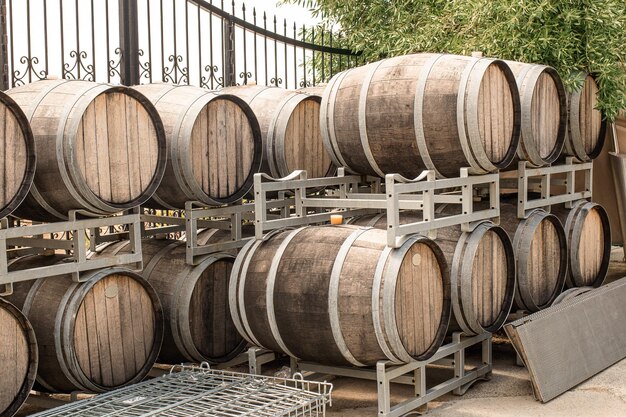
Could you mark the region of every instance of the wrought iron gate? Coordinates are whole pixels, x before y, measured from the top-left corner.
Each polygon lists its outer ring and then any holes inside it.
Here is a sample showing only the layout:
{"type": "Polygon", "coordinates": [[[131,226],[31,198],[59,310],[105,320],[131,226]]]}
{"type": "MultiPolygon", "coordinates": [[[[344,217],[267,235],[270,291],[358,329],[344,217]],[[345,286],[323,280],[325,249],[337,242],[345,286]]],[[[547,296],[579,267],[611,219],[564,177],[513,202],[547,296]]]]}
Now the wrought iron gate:
{"type": "Polygon", "coordinates": [[[359,54],[336,47],[333,32],[299,25],[271,16],[233,0],[225,5],[223,1],[181,0],[0,0],[0,90],[49,77],[81,79],[130,85],[152,82],[167,82],[196,85],[212,89],[238,84],[254,83],[290,88],[311,86],[330,78],[333,72],[361,63],[359,54]],[[311,63],[314,59],[322,64],[314,67],[311,63]]]}

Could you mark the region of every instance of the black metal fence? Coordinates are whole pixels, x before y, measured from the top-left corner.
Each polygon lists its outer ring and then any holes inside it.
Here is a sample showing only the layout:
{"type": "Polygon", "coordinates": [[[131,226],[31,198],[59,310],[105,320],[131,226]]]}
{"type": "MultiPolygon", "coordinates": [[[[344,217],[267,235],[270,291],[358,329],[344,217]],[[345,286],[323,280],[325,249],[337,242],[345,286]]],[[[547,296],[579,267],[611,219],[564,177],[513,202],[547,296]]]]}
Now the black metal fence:
{"type": "Polygon", "coordinates": [[[166,82],[195,85],[213,89],[231,85],[254,83],[289,88],[307,87],[329,79],[333,72],[361,63],[359,55],[348,50],[336,47],[333,32],[299,25],[233,1],[174,0],[0,0],[0,90],[50,77],[87,80],[131,85],[152,82],[166,82]]]}

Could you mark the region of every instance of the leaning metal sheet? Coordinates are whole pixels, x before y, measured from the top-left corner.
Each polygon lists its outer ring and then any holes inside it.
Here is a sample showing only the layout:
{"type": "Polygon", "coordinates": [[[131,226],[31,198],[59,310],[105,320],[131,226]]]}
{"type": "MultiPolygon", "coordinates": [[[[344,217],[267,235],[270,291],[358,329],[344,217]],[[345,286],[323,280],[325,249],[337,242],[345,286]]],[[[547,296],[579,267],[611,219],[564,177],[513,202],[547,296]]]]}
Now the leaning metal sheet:
{"type": "Polygon", "coordinates": [[[626,357],[626,277],[620,280],[586,293],[537,313],[530,315],[505,326],[506,332],[530,373],[535,398],[543,402],[547,402],[626,357]]]}
{"type": "Polygon", "coordinates": [[[243,416],[266,417],[272,416],[305,417],[324,416],[326,407],[331,398],[332,384],[324,382],[304,381],[299,374],[293,379],[278,378],[211,370],[206,367],[186,368],[161,377],[37,414],[35,416],[87,416],[92,417],[115,416],[125,417],[144,416],[243,416]]]}

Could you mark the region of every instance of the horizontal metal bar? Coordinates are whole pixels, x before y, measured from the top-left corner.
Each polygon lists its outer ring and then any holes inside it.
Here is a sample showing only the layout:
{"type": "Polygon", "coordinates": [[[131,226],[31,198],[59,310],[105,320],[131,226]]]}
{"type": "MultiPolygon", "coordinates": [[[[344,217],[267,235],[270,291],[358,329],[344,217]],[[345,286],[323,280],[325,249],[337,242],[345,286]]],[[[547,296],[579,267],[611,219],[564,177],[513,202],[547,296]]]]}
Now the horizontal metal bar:
{"type": "Polygon", "coordinates": [[[261,190],[258,192],[269,192],[288,191],[303,188],[315,188],[333,186],[337,186],[353,184],[357,184],[361,182],[361,177],[355,176],[345,176],[343,177],[332,177],[322,178],[306,179],[284,180],[285,181],[278,180],[274,182],[265,182],[261,183],[261,190]]]}
{"type": "Polygon", "coordinates": [[[180,232],[184,232],[186,230],[185,227],[179,226],[156,226],[158,227],[147,228],[142,231],[142,237],[149,237],[157,235],[168,234],[180,232]]]}
{"type": "Polygon", "coordinates": [[[34,268],[18,271],[0,271],[0,284],[13,283],[48,277],[52,276],[69,274],[110,267],[126,265],[141,262],[142,258],[141,252],[136,254],[119,254],[114,257],[101,257],[94,259],[90,259],[83,263],[70,262],[50,266],[34,268]]]}
{"type": "MultiPolygon", "coordinates": [[[[306,371],[326,375],[339,376],[377,381],[377,373],[371,368],[361,368],[353,367],[333,366],[304,361],[297,361],[298,369],[302,371],[306,371]]],[[[415,383],[414,377],[403,375],[402,376],[396,377],[393,382],[402,384],[411,385],[415,383]]]]}
{"type": "Polygon", "coordinates": [[[72,240],[58,239],[34,238],[29,237],[22,237],[16,238],[7,239],[7,246],[21,247],[42,248],[47,249],[74,250],[74,244],[72,240]]]}
{"type": "Polygon", "coordinates": [[[206,255],[218,252],[226,251],[243,247],[249,240],[253,240],[255,237],[247,237],[239,240],[233,241],[216,243],[193,247],[187,246],[187,250],[190,251],[193,257],[199,256],[206,255]]]}
{"type": "Polygon", "coordinates": [[[487,210],[483,210],[468,214],[456,215],[433,219],[433,220],[407,224],[397,226],[395,234],[399,236],[424,232],[436,229],[458,225],[464,223],[468,223],[483,220],[487,220],[498,216],[500,212],[496,209],[491,209],[487,210]]]}
{"type": "Polygon", "coordinates": [[[49,234],[58,233],[80,231],[95,228],[129,224],[141,221],[137,214],[126,215],[88,219],[41,224],[18,227],[13,227],[5,229],[0,229],[0,238],[8,239],[49,234]]]}
{"type": "MultiPolygon", "coordinates": [[[[526,168],[522,171],[526,177],[531,177],[542,176],[548,174],[556,174],[572,172],[587,170],[591,170],[593,165],[592,162],[586,162],[584,163],[567,164],[562,164],[545,167],[535,168],[526,168]]],[[[520,171],[517,172],[521,175],[520,171]]]]}
{"type": "Polygon", "coordinates": [[[590,191],[584,191],[582,192],[578,192],[571,194],[567,194],[563,195],[553,196],[543,199],[530,200],[526,202],[525,206],[524,206],[526,210],[545,207],[550,205],[554,205],[563,203],[570,202],[582,199],[591,198],[592,194],[590,191]]]}

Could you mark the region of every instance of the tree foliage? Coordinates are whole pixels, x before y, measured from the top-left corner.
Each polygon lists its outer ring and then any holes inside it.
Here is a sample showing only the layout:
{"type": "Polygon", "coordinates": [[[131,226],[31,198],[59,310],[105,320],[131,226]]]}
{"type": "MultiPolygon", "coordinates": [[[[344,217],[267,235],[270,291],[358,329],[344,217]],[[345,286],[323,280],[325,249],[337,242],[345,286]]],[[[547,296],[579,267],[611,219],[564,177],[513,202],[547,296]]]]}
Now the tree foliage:
{"type": "Polygon", "coordinates": [[[600,88],[599,108],[609,120],[613,120],[621,108],[626,108],[626,0],[359,0],[282,0],[312,9],[315,15],[322,17],[321,26],[339,28],[335,43],[362,53],[365,63],[392,56],[420,52],[440,52],[469,55],[472,51],[481,51],[487,56],[550,65],[558,70],[569,90],[580,86],[579,71],[595,74],[600,88]]]}

